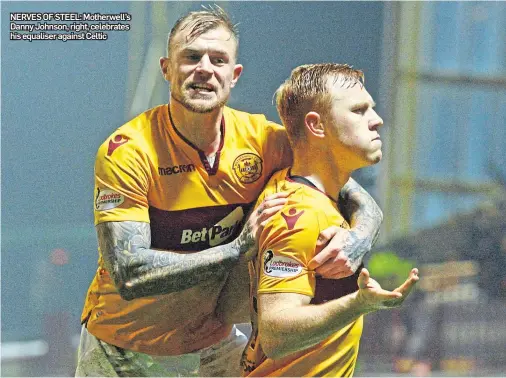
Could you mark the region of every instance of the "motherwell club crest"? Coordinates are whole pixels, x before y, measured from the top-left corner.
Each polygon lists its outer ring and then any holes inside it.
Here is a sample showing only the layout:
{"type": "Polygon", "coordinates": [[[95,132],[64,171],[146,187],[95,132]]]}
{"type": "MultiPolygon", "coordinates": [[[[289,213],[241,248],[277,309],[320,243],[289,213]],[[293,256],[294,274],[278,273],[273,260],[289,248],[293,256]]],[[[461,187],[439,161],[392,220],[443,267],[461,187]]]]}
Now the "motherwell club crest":
{"type": "Polygon", "coordinates": [[[252,153],[244,153],[236,158],[233,164],[233,169],[235,174],[239,180],[243,183],[252,183],[258,180],[262,173],[263,166],[263,162],[261,158],[257,155],[252,153]]]}

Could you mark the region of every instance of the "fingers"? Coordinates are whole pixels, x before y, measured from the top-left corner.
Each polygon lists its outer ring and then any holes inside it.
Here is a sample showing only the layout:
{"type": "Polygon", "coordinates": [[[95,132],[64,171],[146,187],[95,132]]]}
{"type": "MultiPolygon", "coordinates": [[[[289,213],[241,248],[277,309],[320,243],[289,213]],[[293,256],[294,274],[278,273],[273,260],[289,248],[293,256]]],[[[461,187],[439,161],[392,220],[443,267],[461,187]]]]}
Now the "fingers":
{"type": "Polygon", "coordinates": [[[308,267],[312,270],[316,270],[316,268],[320,267],[330,259],[334,259],[335,257],[336,263],[335,261],[336,266],[342,266],[346,263],[347,259],[346,257],[342,256],[340,261],[339,255],[340,249],[331,244],[325,241],[323,245],[323,240],[327,240],[330,235],[334,236],[337,231],[333,229],[329,228],[322,232],[318,238],[316,245],[315,251],[316,255],[310,260],[308,267]],[[325,245],[325,246],[322,250],[321,248],[325,245]]]}
{"type": "MultiPolygon", "coordinates": [[[[347,277],[354,274],[354,272],[349,263],[349,260],[342,253],[338,253],[337,257],[329,259],[321,265],[316,267],[314,270],[320,275],[325,278],[334,279],[339,279],[347,277]]],[[[311,261],[309,267],[311,268],[311,261]]]]}
{"type": "MultiPolygon", "coordinates": [[[[376,295],[380,296],[381,297],[383,301],[393,300],[398,300],[403,296],[400,292],[390,291],[381,288],[376,290],[376,295]]],[[[391,307],[392,306],[399,304],[398,301],[391,303],[391,307]]]]}
{"type": "Polygon", "coordinates": [[[264,199],[258,207],[250,216],[249,221],[252,226],[253,234],[257,239],[261,231],[262,231],[270,217],[280,211],[287,202],[287,198],[293,192],[279,192],[265,197],[264,199]]]}
{"type": "MultiPolygon", "coordinates": [[[[330,267],[333,271],[335,269],[345,271],[350,271],[351,267],[349,260],[340,250],[330,245],[329,246],[316,254],[310,261],[308,266],[310,270],[315,270],[318,268],[328,264],[327,271],[330,267]]],[[[351,274],[355,272],[351,271],[351,274]]]]}
{"type": "Polygon", "coordinates": [[[327,251],[327,254],[322,251],[315,256],[311,259],[308,265],[309,270],[315,270],[319,267],[323,265],[326,261],[334,257],[334,256],[331,251],[327,251]]]}
{"type": "Polygon", "coordinates": [[[262,216],[266,210],[268,210],[274,207],[284,206],[287,202],[287,197],[292,193],[290,192],[279,192],[265,197],[261,204],[258,207],[256,211],[258,216],[262,216]]]}
{"type": "Polygon", "coordinates": [[[320,247],[325,245],[335,236],[339,229],[339,227],[335,226],[330,226],[319,234],[317,241],[317,247],[320,247]]]}
{"type": "Polygon", "coordinates": [[[336,268],[343,270],[343,272],[347,271],[349,263],[348,258],[342,253],[342,249],[346,246],[346,241],[349,235],[349,231],[337,226],[332,226],[322,231],[318,237],[315,250],[316,254],[309,264],[309,269],[315,270],[320,266],[325,263],[331,258],[336,268]]]}
{"type": "Polygon", "coordinates": [[[347,246],[347,241],[350,235],[350,231],[346,229],[336,226],[331,226],[321,232],[318,237],[316,244],[316,253],[322,253],[327,254],[329,253],[335,256],[347,246]]]}
{"type": "Polygon", "coordinates": [[[348,270],[344,270],[328,268],[324,268],[325,264],[321,267],[315,268],[315,272],[319,274],[322,277],[328,279],[340,279],[348,277],[352,275],[354,273],[348,270]]]}
{"type": "Polygon", "coordinates": [[[413,268],[410,272],[410,273],[408,277],[403,284],[394,290],[395,292],[399,292],[403,294],[403,295],[407,295],[412,289],[416,283],[419,279],[418,273],[418,269],[417,268],[413,268]]]}
{"type": "Polygon", "coordinates": [[[274,193],[269,195],[264,198],[264,201],[274,199],[283,198],[287,198],[295,192],[297,190],[292,190],[290,191],[283,191],[274,193]]]}
{"type": "Polygon", "coordinates": [[[370,279],[370,275],[367,269],[366,268],[362,268],[357,281],[359,289],[363,289],[367,288],[370,279]]]}
{"type": "Polygon", "coordinates": [[[259,224],[259,230],[263,230],[271,217],[282,209],[283,209],[283,206],[277,206],[275,207],[274,207],[264,211],[257,221],[259,224]]]}
{"type": "Polygon", "coordinates": [[[287,200],[285,199],[275,199],[267,202],[265,201],[258,207],[257,211],[257,215],[262,218],[263,217],[268,217],[267,215],[272,213],[271,209],[275,208],[280,209],[286,204],[287,200]]]}

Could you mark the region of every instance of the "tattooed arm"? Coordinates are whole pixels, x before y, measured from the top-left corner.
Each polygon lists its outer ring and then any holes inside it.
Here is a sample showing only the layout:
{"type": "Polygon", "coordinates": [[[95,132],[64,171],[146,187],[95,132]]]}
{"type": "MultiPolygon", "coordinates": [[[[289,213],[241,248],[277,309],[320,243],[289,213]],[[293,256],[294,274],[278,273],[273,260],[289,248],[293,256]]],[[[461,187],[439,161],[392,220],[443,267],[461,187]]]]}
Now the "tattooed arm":
{"type": "Polygon", "coordinates": [[[340,192],[339,201],[340,207],[349,221],[351,228],[351,235],[350,246],[356,250],[354,254],[349,251],[349,257],[353,260],[352,265],[358,267],[366,253],[370,250],[378,238],[381,225],[383,218],[383,214],[381,210],[374,200],[365,189],[360,186],[353,178],[350,178],[340,192]]]}
{"type": "Polygon", "coordinates": [[[233,267],[228,276],[226,283],[223,288],[218,299],[215,311],[217,316],[222,322],[227,324],[250,323],[249,298],[250,284],[248,266],[248,260],[245,256],[241,256],[238,263],[233,267]]]}
{"type": "Polygon", "coordinates": [[[317,254],[310,262],[309,267],[325,278],[343,278],[354,274],[361,264],[365,256],[373,246],[378,236],[383,217],[382,211],[371,196],[354,180],[350,178],[341,191],[339,197],[340,208],[350,223],[351,229],[345,230],[337,226],[333,226],[323,231],[320,235],[317,242],[317,254]]]}
{"type": "MultiPolygon", "coordinates": [[[[266,198],[256,211],[251,212],[239,236],[230,243],[210,248],[199,252],[187,253],[151,249],[151,232],[149,223],[130,221],[100,223],[96,227],[99,245],[107,271],[110,273],[121,296],[127,300],[147,296],[164,294],[181,291],[212,279],[221,278],[225,280],[228,274],[236,264],[241,255],[248,259],[256,254],[256,236],[263,226],[265,221],[279,210],[286,202],[287,193],[277,193],[266,198]]],[[[248,274],[238,281],[248,281],[248,274]]],[[[234,279],[231,285],[238,283],[234,279]]],[[[230,289],[230,293],[238,291],[230,289]]]]}
{"type": "Polygon", "coordinates": [[[96,227],[99,244],[106,268],[111,275],[122,297],[127,300],[147,296],[165,294],[185,290],[211,278],[221,277],[226,278],[226,274],[238,260],[241,253],[253,243],[253,239],[248,239],[249,234],[244,232],[235,240],[230,243],[194,253],[183,254],[175,252],[151,249],[151,232],[149,223],[130,221],[100,223],[96,227]]]}

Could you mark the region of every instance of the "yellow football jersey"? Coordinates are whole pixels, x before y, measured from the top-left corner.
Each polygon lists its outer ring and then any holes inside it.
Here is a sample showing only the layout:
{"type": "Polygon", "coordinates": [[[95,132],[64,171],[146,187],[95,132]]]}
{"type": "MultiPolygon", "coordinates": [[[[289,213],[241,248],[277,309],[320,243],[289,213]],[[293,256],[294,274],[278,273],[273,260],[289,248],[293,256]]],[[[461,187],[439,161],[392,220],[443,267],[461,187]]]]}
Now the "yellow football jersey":
{"type": "MultiPolygon", "coordinates": [[[[225,107],[221,128],[222,140],[212,166],[202,152],[182,136],[173,123],[167,105],[161,105],[141,114],[115,131],[99,148],[96,159],[94,208],[95,224],[112,221],[137,221],[150,223],[152,242],[151,248],[191,253],[232,241],[241,230],[247,214],[273,172],[290,164],[291,154],[285,130],[279,125],[267,121],[263,115],[253,115],[225,107]]],[[[212,345],[227,335],[231,328],[220,323],[213,315],[223,280],[210,281],[203,285],[180,292],[125,301],[120,297],[105,267],[99,250],[98,270],[89,288],[81,320],[87,323],[88,330],[98,338],[122,348],[158,355],[172,355],[186,353],[212,345]]]]}
{"type": "Polygon", "coordinates": [[[249,266],[251,284],[250,307],[252,322],[252,334],[241,361],[244,376],[352,376],[355,367],[363,323],[362,317],[351,323],[320,343],[312,347],[277,360],[268,359],[262,349],[262,341],[258,336],[257,309],[257,295],[263,293],[298,293],[312,297],[311,304],[319,304],[358,291],[357,281],[358,273],[341,280],[323,279],[308,269],[309,261],[314,257],[317,238],[321,231],[332,225],[349,228],[348,224],[338,211],[336,203],[324,193],[313,186],[296,181],[289,176],[289,169],[285,169],[273,175],[258,203],[266,195],[281,191],[293,192],[282,210],[271,218],[263,231],[259,241],[259,253],[249,266]]]}

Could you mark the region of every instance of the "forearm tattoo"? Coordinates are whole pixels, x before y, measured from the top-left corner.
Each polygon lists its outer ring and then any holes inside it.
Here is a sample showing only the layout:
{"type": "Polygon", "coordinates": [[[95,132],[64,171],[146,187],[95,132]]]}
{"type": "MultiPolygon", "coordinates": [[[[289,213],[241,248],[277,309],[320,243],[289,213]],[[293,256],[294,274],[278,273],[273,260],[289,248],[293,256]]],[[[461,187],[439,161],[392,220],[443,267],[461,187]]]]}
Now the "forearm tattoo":
{"type": "Polygon", "coordinates": [[[379,236],[379,232],[383,217],[382,211],[371,196],[354,180],[350,178],[341,191],[339,197],[340,201],[339,205],[344,214],[348,219],[351,226],[350,235],[343,251],[347,256],[352,266],[352,270],[356,270],[362,262],[365,256],[373,246],[379,236]]]}
{"type": "Polygon", "coordinates": [[[127,299],[164,294],[181,291],[212,279],[225,279],[230,268],[239,260],[239,250],[238,243],[234,241],[228,244],[208,249],[204,251],[184,254],[175,252],[150,249],[151,243],[151,236],[150,225],[143,222],[124,221],[120,222],[107,222],[99,224],[96,228],[100,247],[106,268],[111,275],[122,296],[127,299]]]}

